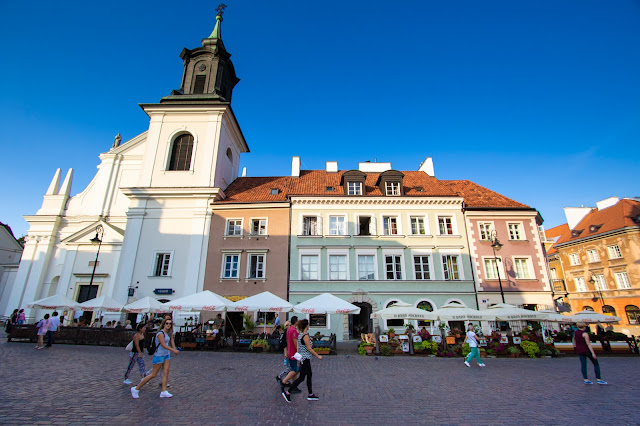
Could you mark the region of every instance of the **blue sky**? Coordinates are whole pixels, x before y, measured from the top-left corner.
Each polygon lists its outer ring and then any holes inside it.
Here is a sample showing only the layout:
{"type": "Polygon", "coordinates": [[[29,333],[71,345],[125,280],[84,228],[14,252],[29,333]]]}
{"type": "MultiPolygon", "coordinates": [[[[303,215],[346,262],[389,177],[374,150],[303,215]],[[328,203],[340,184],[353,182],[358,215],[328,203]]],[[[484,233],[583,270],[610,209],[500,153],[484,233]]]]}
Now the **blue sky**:
{"type": "MultiPolygon", "coordinates": [[[[290,174],[291,156],[300,155],[304,169],[324,168],[325,161],[338,161],[340,169],[356,168],[359,161],[389,161],[398,170],[416,170],[425,157],[433,156],[437,178],[471,180],[540,210],[547,228],[564,223],[563,206],[590,205],[609,196],[637,196],[640,146],[640,1],[560,0],[519,1],[433,0],[395,2],[370,1],[327,3],[292,1],[228,1],[221,34],[241,80],[235,89],[232,105],[251,150],[241,161],[250,176],[290,174]]],[[[0,221],[9,224],[18,236],[28,231],[22,215],[36,213],[56,168],[75,168],[73,194],[80,192],[95,174],[99,153],[109,149],[118,131],[125,141],[146,130],[149,120],[137,104],[157,101],[179,87],[183,65],[178,56],[183,47],[194,48],[213,30],[216,2],[139,1],[131,2],[3,2],[0,7],[4,21],[0,29],[4,59],[0,74],[4,84],[0,96],[2,202],[0,206],[0,221]]]]}

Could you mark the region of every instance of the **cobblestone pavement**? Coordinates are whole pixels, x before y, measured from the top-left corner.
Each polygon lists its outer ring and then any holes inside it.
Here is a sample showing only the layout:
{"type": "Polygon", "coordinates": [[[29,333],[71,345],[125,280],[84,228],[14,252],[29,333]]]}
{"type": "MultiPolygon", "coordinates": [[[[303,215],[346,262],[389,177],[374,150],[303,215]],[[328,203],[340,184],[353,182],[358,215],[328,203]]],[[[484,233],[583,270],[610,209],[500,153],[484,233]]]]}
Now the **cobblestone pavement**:
{"type": "MultiPolygon", "coordinates": [[[[0,341],[0,376],[3,382],[0,388],[0,424],[270,424],[540,424],[640,424],[640,406],[638,402],[640,357],[605,357],[601,359],[602,375],[611,385],[583,386],[577,358],[549,359],[487,359],[487,368],[465,367],[460,359],[392,357],[378,358],[342,354],[313,361],[314,390],[320,397],[319,401],[306,401],[306,386],[288,405],[280,394],[274,377],[281,368],[282,358],[276,354],[185,352],[173,358],[170,379],[172,399],[160,399],[157,381],[142,389],[138,400],[131,399],[129,386],[121,384],[128,357],[123,348],[59,345],[38,352],[32,344],[13,342],[0,341]]],[[[138,380],[140,374],[134,368],[131,379],[138,380]]]]}

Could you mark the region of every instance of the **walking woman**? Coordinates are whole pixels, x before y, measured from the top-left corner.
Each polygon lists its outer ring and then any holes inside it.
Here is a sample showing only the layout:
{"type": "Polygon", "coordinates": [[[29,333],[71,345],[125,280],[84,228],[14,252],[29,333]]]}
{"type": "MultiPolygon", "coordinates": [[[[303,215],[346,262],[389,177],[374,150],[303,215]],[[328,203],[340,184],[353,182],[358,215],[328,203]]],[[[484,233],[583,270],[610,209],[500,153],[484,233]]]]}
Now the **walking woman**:
{"type": "Polygon", "coordinates": [[[308,332],[309,328],[309,322],[306,318],[296,323],[299,332],[298,341],[298,352],[301,356],[300,363],[301,361],[300,375],[297,380],[294,381],[289,390],[282,393],[286,401],[289,403],[291,402],[291,392],[295,393],[299,384],[306,378],[308,393],[307,400],[314,401],[320,399],[313,393],[312,386],[312,378],[311,359],[312,355],[321,360],[322,356],[317,354],[312,348],[308,332]]]}
{"type": "Polygon", "coordinates": [[[156,377],[159,371],[163,369],[162,386],[162,391],[160,394],[160,398],[169,398],[173,396],[166,390],[170,367],[170,353],[172,352],[177,355],[180,352],[175,348],[175,344],[173,336],[173,320],[170,318],[164,318],[154,340],[154,343],[157,348],[153,356],[152,361],[153,367],[150,375],[146,376],[137,386],[131,388],[132,397],[136,399],[139,398],[139,390],[152,379],[156,377]]]}
{"type": "Polygon", "coordinates": [[[471,351],[465,360],[464,363],[467,367],[471,367],[469,363],[475,356],[479,367],[484,367],[485,365],[482,361],[480,357],[478,346],[478,339],[476,333],[472,330],[474,329],[474,325],[470,323],[468,326],[468,330],[466,334],[466,343],[468,343],[471,351]]]}
{"type": "Polygon", "coordinates": [[[587,329],[587,325],[584,323],[577,323],[578,330],[574,334],[572,341],[574,347],[579,357],[581,364],[581,369],[585,385],[593,385],[592,381],[588,379],[587,370],[587,358],[590,359],[593,365],[597,384],[606,385],[606,381],[602,380],[600,368],[596,355],[591,344],[589,335],[587,329]]]}
{"type": "Polygon", "coordinates": [[[51,323],[49,319],[49,314],[45,314],[44,319],[40,320],[37,325],[37,335],[38,341],[36,349],[44,349],[43,339],[45,335],[49,329],[51,323]]]}
{"type": "Polygon", "coordinates": [[[131,371],[137,362],[142,380],[146,375],[146,371],[145,367],[143,350],[144,348],[144,340],[146,328],[146,324],[140,323],[137,327],[137,332],[133,338],[133,348],[129,355],[130,360],[124,376],[124,384],[130,384],[132,383],[128,378],[131,371]]]}

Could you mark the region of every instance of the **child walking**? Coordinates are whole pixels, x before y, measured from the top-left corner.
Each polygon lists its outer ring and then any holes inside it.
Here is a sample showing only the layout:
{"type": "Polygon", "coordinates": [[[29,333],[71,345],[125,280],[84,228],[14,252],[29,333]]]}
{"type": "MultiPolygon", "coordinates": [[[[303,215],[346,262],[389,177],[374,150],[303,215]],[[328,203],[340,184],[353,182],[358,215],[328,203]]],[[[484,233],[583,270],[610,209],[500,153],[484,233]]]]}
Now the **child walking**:
{"type": "Polygon", "coordinates": [[[137,362],[142,379],[146,376],[146,372],[144,360],[144,336],[146,329],[146,324],[141,323],[137,325],[137,332],[133,338],[133,347],[129,355],[129,363],[124,376],[123,384],[129,384],[133,383],[128,379],[129,375],[137,362]]]}
{"type": "Polygon", "coordinates": [[[291,393],[295,393],[299,384],[306,379],[308,392],[307,400],[314,401],[319,399],[318,396],[313,393],[312,386],[312,380],[311,357],[314,356],[320,360],[322,359],[322,356],[317,354],[312,348],[308,332],[309,326],[309,322],[306,318],[296,323],[299,332],[298,341],[298,352],[301,356],[299,360],[301,362],[300,375],[297,380],[294,381],[288,391],[283,391],[282,394],[288,404],[291,402],[291,393]]]}

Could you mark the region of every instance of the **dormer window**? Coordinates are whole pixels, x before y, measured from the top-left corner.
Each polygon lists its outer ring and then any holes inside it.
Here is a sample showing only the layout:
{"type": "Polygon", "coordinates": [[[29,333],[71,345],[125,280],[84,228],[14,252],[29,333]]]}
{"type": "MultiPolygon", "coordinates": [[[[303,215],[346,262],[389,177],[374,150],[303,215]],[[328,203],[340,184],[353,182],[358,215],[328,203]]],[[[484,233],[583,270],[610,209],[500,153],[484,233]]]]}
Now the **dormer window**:
{"type": "Polygon", "coordinates": [[[362,186],[363,188],[363,186],[362,182],[348,182],[348,190],[347,195],[362,195],[363,193],[362,186]]]}
{"type": "Polygon", "coordinates": [[[400,187],[401,187],[399,182],[386,182],[385,187],[386,195],[389,196],[397,196],[401,195],[400,191],[400,187]]]}
{"type": "Polygon", "coordinates": [[[279,189],[277,188],[271,188],[270,193],[270,195],[278,195],[279,193],[279,189]]]}
{"type": "Polygon", "coordinates": [[[589,230],[591,233],[599,231],[602,225],[591,225],[589,228],[589,230]]]}
{"type": "Polygon", "coordinates": [[[573,230],[572,233],[572,237],[578,237],[582,232],[582,230],[573,230]]]}
{"type": "Polygon", "coordinates": [[[334,188],[335,187],[330,186],[326,186],[326,188],[325,188],[327,192],[333,192],[334,188]]]}

